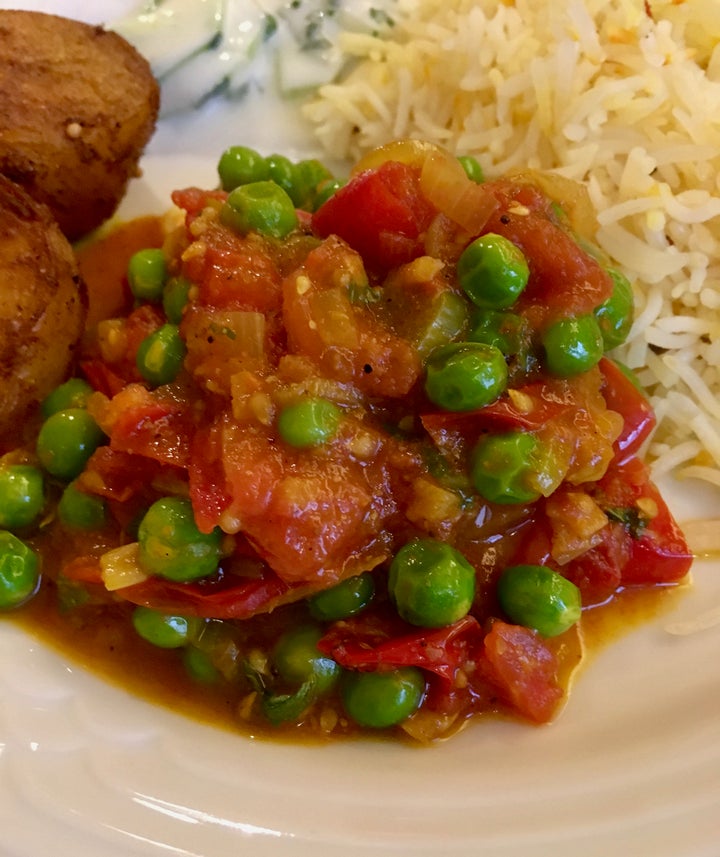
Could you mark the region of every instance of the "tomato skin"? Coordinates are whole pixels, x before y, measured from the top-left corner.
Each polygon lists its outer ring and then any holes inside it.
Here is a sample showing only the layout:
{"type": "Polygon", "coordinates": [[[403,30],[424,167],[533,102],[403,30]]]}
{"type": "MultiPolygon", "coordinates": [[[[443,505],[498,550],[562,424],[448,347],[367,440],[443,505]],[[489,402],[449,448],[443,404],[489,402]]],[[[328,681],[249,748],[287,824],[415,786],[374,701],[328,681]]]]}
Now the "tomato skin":
{"type": "Polygon", "coordinates": [[[604,380],[602,392],[608,407],[623,416],[624,426],[620,436],[615,440],[616,457],[619,463],[636,454],[656,424],[656,417],[648,400],[617,365],[607,357],[602,357],[599,366],[604,380]]]}
{"type": "Polygon", "coordinates": [[[156,461],[131,453],[114,450],[109,446],[101,446],[92,455],[85,469],[78,479],[79,484],[85,490],[121,504],[125,504],[137,497],[143,496],[154,478],[168,472],[166,467],[156,461]]]}
{"type": "MultiPolygon", "coordinates": [[[[268,570],[258,578],[249,580],[227,578],[216,581],[195,583],[176,583],[159,578],[150,578],[144,582],[116,591],[115,595],[135,604],[166,612],[176,612],[183,615],[207,618],[244,620],[261,613],[268,612],[281,604],[293,587],[280,579],[277,575],[268,570]]],[[[302,597],[301,591],[295,597],[302,597]]]]}
{"type": "Polygon", "coordinates": [[[416,666],[430,671],[452,684],[458,670],[479,653],[483,635],[481,627],[475,617],[467,616],[449,626],[435,630],[419,630],[396,619],[384,616],[364,616],[334,624],[318,643],[320,651],[336,660],[342,667],[364,671],[405,666],[416,666]]]}
{"type": "Polygon", "coordinates": [[[424,252],[421,236],[437,212],[420,191],[417,171],[405,164],[388,160],[375,169],[367,170],[353,177],[349,183],[340,189],[312,215],[312,228],[316,235],[325,238],[332,234],[340,236],[363,257],[365,263],[371,270],[384,271],[410,261],[424,252]]]}
{"type": "Polygon", "coordinates": [[[627,528],[629,555],[628,561],[622,570],[622,584],[627,585],[652,585],[678,582],[686,576],[692,564],[693,556],[682,532],[658,489],[650,479],[646,466],[637,459],[632,460],[610,469],[599,485],[601,507],[615,509],[640,508],[641,512],[649,506],[654,512],[639,534],[634,534],[627,528]]]}
{"type": "Polygon", "coordinates": [[[484,640],[483,658],[481,666],[487,680],[496,688],[502,699],[523,716],[536,723],[545,723],[552,719],[563,693],[558,683],[558,665],[557,658],[536,633],[527,628],[495,620],[484,640]]]}

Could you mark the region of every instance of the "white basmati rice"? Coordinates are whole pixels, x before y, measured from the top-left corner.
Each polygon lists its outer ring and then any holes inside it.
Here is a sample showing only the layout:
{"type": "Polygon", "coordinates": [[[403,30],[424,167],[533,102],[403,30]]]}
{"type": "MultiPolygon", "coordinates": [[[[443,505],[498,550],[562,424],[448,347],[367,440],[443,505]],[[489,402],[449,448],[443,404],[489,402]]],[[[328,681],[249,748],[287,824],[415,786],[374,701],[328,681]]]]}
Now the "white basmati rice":
{"type": "Polygon", "coordinates": [[[329,155],[341,159],[357,157],[379,144],[401,137],[424,138],[477,157],[489,178],[519,166],[550,170],[586,183],[599,217],[598,244],[619,263],[636,288],[637,318],[628,341],[616,355],[638,371],[658,413],[658,425],[648,450],[658,472],[670,471],[720,485],[720,104],[720,2],[712,0],[589,0],[554,3],[542,0],[398,0],[400,12],[392,38],[380,40],[369,35],[345,35],[342,44],[355,66],[337,83],[323,87],[305,111],[329,155]]]}

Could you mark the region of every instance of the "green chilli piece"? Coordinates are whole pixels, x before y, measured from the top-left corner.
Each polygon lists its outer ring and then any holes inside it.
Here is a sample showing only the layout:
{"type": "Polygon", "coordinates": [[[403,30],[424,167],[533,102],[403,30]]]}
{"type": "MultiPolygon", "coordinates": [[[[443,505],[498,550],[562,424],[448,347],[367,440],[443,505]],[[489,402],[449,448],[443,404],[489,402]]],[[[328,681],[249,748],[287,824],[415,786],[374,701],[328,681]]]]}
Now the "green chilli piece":
{"type": "Polygon", "coordinates": [[[64,490],[58,503],[57,509],[58,517],[63,524],[69,527],[89,531],[102,529],[106,522],[106,503],[102,497],[88,493],[80,489],[75,482],[71,482],[64,490]]]}
{"type": "Polygon", "coordinates": [[[561,378],[573,377],[591,369],[599,362],[604,352],[604,341],[598,321],[592,313],[580,316],[564,318],[552,323],[542,334],[541,340],[544,351],[546,368],[551,374],[561,378]]]}
{"type": "Polygon", "coordinates": [[[149,383],[155,387],[170,383],[175,380],[181,369],[187,352],[186,346],[182,338],[177,324],[166,323],[145,338],[139,346],[136,357],[136,365],[142,377],[149,383]]]}
{"type": "Polygon", "coordinates": [[[563,633],[573,626],[580,618],[582,610],[582,603],[580,591],[576,585],[559,573],[547,567],[535,565],[517,565],[505,569],[499,579],[497,589],[500,606],[508,618],[513,622],[536,630],[545,637],[552,637],[563,633]]]}
{"type": "Polygon", "coordinates": [[[163,291],[167,278],[167,264],[162,249],[156,248],[147,248],[138,251],[133,254],[128,263],[127,274],[128,283],[133,296],[139,300],[158,304],[162,298],[163,291]]]}
{"type": "Polygon", "coordinates": [[[308,605],[310,613],[316,620],[330,622],[347,618],[360,612],[368,606],[374,598],[375,588],[373,576],[368,571],[342,581],[329,589],[319,592],[308,598],[308,605]]]}
{"type": "Polygon", "coordinates": [[[334,660],[320,652],[317,645],[323,635],[323,629],[313,624],[307,624],[289,630],[280,637],[272,653],[272,662],[279,676],[285,681],[292,684],[302,684],[312,679],[315,685],[316,694],[324,693],[334,685],[340,674],[341,668],[334,660]]]}
{"type": "Polygon", "coordinates": [[[53,413],[41,426],[36,443],[36,449],[40,462],[46,471],[57,478],[69,481],[74,479],[81,473],[90,457],[98,446],[104,442],[106,436],[86,409],[79,408],[71,408],[53,413]]]}
{"type": "Polygon", "coordinates": [[[71,378],[61,384],[48,394],[41,404],[41,414],[44,419],[59,411],[71,408],[85,408],[93,389],[86,381],[80,378],[71,378]]]}
{"type": "Polygon", "coordinates": [[[416,538],[403,546],[394,557],[389,569],[388,590],[399,614],[404,620],[414,625],[427,628],[437,628],[452,624],[467,615],[472,606],[475,595],[476,579],[475,569],[461,553],[449,544],[430,538],[416,538]]]}
{"type": "Polygon", "coordinates": [[[36,592],[40,583],[39,562],[37,554],[26,544],[13,534],[3,530],[0,534],[0,610],[9,610],[20,606],[30,599],[36,592]]]}
{"type": "Polygon", "coordinates": [[[361,726],[376,729],[388,728],[401,723],[417,711],[423,701],[426,688],[425,677],[419,668],[409,666],[381,672],[346,672],[341,683],[341,696],[345,710],[352,720],[361,726]]]}
{"type": "Polygon", "coordinates": [[[274,182],[269,180],[256,182],[240,186],[231,191],[221,209],[220,218],[222,223],[242,235],[253,231],[278,239],[283,238],[297,228],[298,222],[295,205],[287,192],[274,182]]]}
{"type": "Polygon", "coordinates": [[[445,410],[460,412],[479,409],[496,400],[507,386],[508,371],[504,355],[497,347],[483,343],[459,342],[439,347],[432,352],[426,364],[425,391],[432,402],[445,410]]]}
{"type": "Polygon", "coordinates": [[[11,530],[24,528],[34,523],[39,517],[45,505],[44,481],[42,472],[35,466],[23,464],[0,465],[0,527],[11,530]]]}
{"type": "Polygon", "coordinates": [[[158,647],[167,649],[183,647],[192,641],[195,637],[202,620],[192,617],[168,614],[143,606],[138,606],[132,612],[132,623],[137,634],[148,642],[158,647]]]}
{"type": "Polygon", "coordinates": [[[320,445],[329,441],[336,435],[342,418],[342,410],[329,400],[318,397],[309,397],[283,408],[278,415],[277,425],[280,436],[288,444],[297,448],[307,448],[320,445]]]}
{"type": "Polygon", "coordinates": [[[619,271],[615,269],[606,269],[613,282],[613,290],[610,297],[594,310],[594,314],[599,326],[603,340],[605,352],[611,350],[623,344],[628,337],[634,318],[634,297],[632,287],[629,280],[619,271]]]}
{"type": "Polygon", "coordinates": [[[527,261],[522,251],[508,239],[495,233],[487,233],[474,240],[463,252],[457,262],[457,272],[459,283],[472,302],[481,307],[500,309],[508,308],[514,304],[527,285],[529,277],[529,269],[527,261]]]}
{"type": "Polygon", "coordinates": [[[469,179],[478,184],[484,183],[484,173],[482,167],[475,157],[468,155],[460,155],[457,159],[463,168],[469,179]]]}
{"type": "Polygon", "coordinates": [[[218,173],[223,190],[232,191],[239,186],[268,179],[270,175],[269,165],[264,157],[257,151],[249,147],[239,145],[235,145],[228,148],[222,153],[218,163],[218,173]]]}
{"type": "Polygon", "coordinates": [[[536,460],[539,450],[539,442],[533,435],[520,431],[510,431],[505,433],[485,435],[476,445],[471,460],[470,472],[472,483],[479,494],[490,502],[502,504],[532,503],[541,495],[531,483],[531,478],[536,472],[536,460]]]}
{"type": "Polygon", "coordinates": [[[185,498],[170,496],[155,501],[145,514],[138,528],[139,556],[140,565],[147,573],[178,582],[187,582],[209,576],[217,570],[221,556],[222,534],[218,527],[207,533],[202,533],[197,526],[190,501],[185,498]]]}

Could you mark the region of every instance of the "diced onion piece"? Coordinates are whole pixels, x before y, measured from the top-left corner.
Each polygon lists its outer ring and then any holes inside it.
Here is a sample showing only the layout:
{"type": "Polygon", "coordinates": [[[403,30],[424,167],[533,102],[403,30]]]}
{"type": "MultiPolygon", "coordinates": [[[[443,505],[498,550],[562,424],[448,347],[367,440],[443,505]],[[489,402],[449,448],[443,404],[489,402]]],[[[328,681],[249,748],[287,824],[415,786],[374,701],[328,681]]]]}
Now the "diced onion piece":
{"type": "Polygon", "coordinates": [[[581,492],[565,491],[555,493],[548,501],[546,506],[547,514],[553,528],[552,549],[552,558],[562,566],[600,542],[602,537],[601,532],[607,524],[608,518],[591,497],[581,492]]]}
{"type": "Polygon", "coordinates": [[[389,161],[396,161],[420,169],[429,155],[444,152],[439,146],[429,142],[414,140],[398,140],[378,147],[365,154],[354,166],[350,172],[353,176],[369,169],[374,169],[389,161]]]}
{"type": "Polygon", "coordinates": [[[456,493],[445,488],[428,479],[420,477],[414,480],[412,487],[412,499],[408,506],[406,514],[409,520],[422,528],[432,532],[437,532],[445,526],[449,526],[459,518],[462,511],[460,498],[456,493]]]}
{"type": "Polygon", "coordinates": [[[458,159],[449,151],[438,145],[418,140],[399,140],[379,147],[366,154],[354,167],[351,174],[356,175],[368,169],[374,169],[388,161],[396,161],[420,170],[420,187],[427,199],[452,221],[472,235],[479,234],[497,205],[495,199],[481,185],[469,179],[458,159]]]}
{"type": "Polygon", "coordinates": [[[114,591],[146,581],[149,577],[142,569],[139,562],[139,545],[137,541],[106,552],[101,556],[100,561],[102,579],[107,591],[114,591]]]}
{"type": "Polygon", "coordinates": [[[436,151],[428,153],[423,163],[420,176],[420,187],[424,195],[441,212],[471,235],[479,234],[487,222],[497,204],[495,199],[479,184],[470,180],[458,160],[448,152],[440,149],[436,151]]]}

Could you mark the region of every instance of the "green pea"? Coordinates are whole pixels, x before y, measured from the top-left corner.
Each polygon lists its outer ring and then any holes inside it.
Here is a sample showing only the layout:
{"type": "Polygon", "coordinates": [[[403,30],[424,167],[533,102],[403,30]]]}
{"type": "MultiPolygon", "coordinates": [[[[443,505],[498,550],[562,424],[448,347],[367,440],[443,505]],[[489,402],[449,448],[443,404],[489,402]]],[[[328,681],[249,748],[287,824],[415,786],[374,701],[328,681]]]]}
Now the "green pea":
{"type": "Polygon", "coordinates": [[[136,362],[138,370],[143,378],[154,387],[170,383],[175,380],[181,369],[187,352],[177,324],[166,323],[145,338],[141,343],[137,351],[136,362]]]}
{"type": "Polygon", "coordinates": [[[156,303],[161,300],[164,286],[167,279],[167,267],[165,257],[161,248],[148,248],[137,251],[129,260],[127,271],[128,284],[133,295],[139,300],[156,303]]]}
{"type": "Polygon", "coordinates": [[[375,594],[375,586],[373,577],[368,571],[347,579],[326,590],[317,593],[308,599],[310,613],[316,620],[330,622],[349,617],[358,613],[368,606],[375,594]]]}
{"type": "Polygon", "coordinates": [[[297,227],[298,221],[294,203],[285,191],[272,181],[262,181],[241,186],[232,191],[223,205],[220,214],[221,221],[236,232],[243,235],[253,231],[276,238],[284,238],[297,227]]]}
{"type": "Polygon", "coordinates": [[[102,497],[87,493],[79,488],[75,482],[71,482],[65,489],[58,503],[57,510],[60,521],[67,526],[84,530],[100,530],[106,523],[106,504],[102,497]]]}
{"type": "Polygon", "coordinates": [[[329,170],[317,159],[306,159],[295,163],[293,186],[290,195],[296,207],[304,209],[311,210],[314,206],[315,195],[320,184],[333,178],[329,170]]]}
{"type": "Polygon", "coordinates": [[[379,672],[346,672],[341,683],[341,694],[344,707],[348,715],[358,724],[364,727],[379,729],[387,728],[399,724],[413,714],[421,706],[425,693],[425,679],[422,672],[416,667],[402,667],[394,670],[379,672]]]}
{"type": "Polygon", "coordinates": [[[394,557],[389,570],[388,589],[400,616],[406,621],[414,625],[430,628],[441,627],[452,624],[467,615],[472,606],[475,595],[476,576],[474,568],[462,554],[449,544],[430,538],[417,538],[404,545],[394,557]]]}
{"type": "Polygon", "coordinates": [[[188,644],[194,638],[201,620],[178,615],[165,614],[159,611],[143,606],[137,606],[132,613],[132,624],[138,635],[155,646],[168,649],[173,648],[179,648],[188,644]]]}
{"type": "Polygon", "coordinates": [[[44,419],[59,411],[74,408],[85,408],[89,397],[93,392],[93,388],[84,380],[80,378],[71,378],[58,386],[44,399],[41,405],[41,413],[44,419]]]}
{"type": "Polygon", "coordinates": [[[38,556],[31,548],[13,534],[7,531],[0,531],[0,610],[9,610],[20,606],[32,597],[38,589],[40,579],[38,556]]]}
{"type": "Polygon", "coordinates": [[[144,516],[138,528],[139,556],[141,566],[151,575],[156,575],[178,582],[192,581],[212,574],[217,570],[221,553],[222,532],[217,528],[208,533],[201,532],[196,525],[190,500],[178,497],[165,497],[154,502],[144,516]]]}
{"type": "Polygon", "coordinates": [[[482,167],[476,158],[468,155],[462,155],[457,158],[464,170],[467,176],[473,181],[478,184],[484,183],[484,175],[482,167]]]}
{"type": "Polygon", "coordinates": [[[457,264],[457,274],[460,285],[473,303],[479,306],[497,309],[503,309],[512,306],[526,287],[529,277],[529,269],[527,261],[522,251],[508,239],[495,233],[487,233],[473,241],[462,253],[457,264]]]}
{"type": "Polygon", "coordinates": [[[192,645],[187,645],[183,651],[183,664],[187,672],[193,680],[201,684],[210,685],[215,684],[221,680],[222,674],[213,662],[209,654],[199,649],[192,645]]]}
{"type": "Polygon", "coordinates": [[[277,423],[279,433],[283,440],[290,445],[297,448],[306,448],[316,446],[327,442],[335,436],[338,430],[342,416],[342,412],[340,408],[331,402],[323,398],[311,397],[285,407],[279,413],[277,423]]]}
{"type": "Polygon", "coordinates": [[[15,464],[0,467],[0,527],[8,529],[16,529],[25,527],[35,522],[42,512],[45,503],[44,482],[42,473],[39,469],[31,465],[15,464]]]}
{"type": "Polygon", "coordinates": [[[600,329],[606,351],[612,350],[625,342],[632,326],[634,315],[634,299],[632,287],[628,279],[620,272],[615,269],[607,269],[613,281],[613,291],[611,296],[596,309],[594,314],[600,329]]]}
{"type": "Polygon", "coordinates": [[[479,309],[472,317],[470,329],[466,337],[468,341],[485,343],[496,347],[507,357],[515,355],[528,347],[529,334],[527,321],[521,316],[513,312],[489,309],[479,309]]]}
{"type": "Polygon", "coordinates": [[[223,190],[231,191],[240,186],[251,183],[266,180],[269,176],[269,167],[267,161],[259,152],[246,146],[234,145],[225,150],[220,157],[218,164],[218,173],[223,190]]]}
{"type": "Polygon", "coordinates": [[[541,339],[545,355],[546,368],[553,375],[564,378],[575,376],[589,370],[598,363],[604,352],[604,342],[598,322],[593,314],[588,314],[575,317],[564,318],[551,324],[544,332],[541,339]]]}
{"type": "Polygon", "coordinates": [[[497,590],[500,605],[503,611],[512,622],[534,629],[544,636],[550,637],[560,635],[574,625],[580,619],[582,608],[581,595],[577,586],[557,572],[547,567],[532,565],[519,565],[505,569],[499,578],[497,590]]]}
{"type": "Polygon", "coordinates": [[[265,159],[268,170],[267,178],[274,182],[282,188],[292,199],[294,190],[296,170],[295,166],[290,159],[283,155],[277,154],[271,154],[265,159]]]}
{"type": "Polygon", "coordinates": [[[327,179],[319,184],[312,203],[313,211],[318,209],[333,196],[341,188],[347,183],[344,179],[327,179]]]}
{"type": "Polygon", "coordinates": [[[190,289],[192,285],[189,280],[183,277],[172,277],[167,282],[163,291],[162,300],[163,309],[168,321],[173,324],[179,325],[182,319],[184,310],[187,304],[190,289]]]}
{"type": "Polygon", "coordinates": [[[57,478],[70,481],[80,474],[88,460],[95,450],[105,439],[105,435],[92,417],[84,408],[70,408],[53,414],[42,424],[37,438],[36,449],[40,462],[46,471],[57,478]]]}
{"type": "Polygon", "coordinates": [[[323,635],[322,629],[314,625],[303,625],[285,632],[278,641],[273,651],[272,660],[276,670],[282,679],[293,684],[303,684],[313,677],[318,694],[324,692],[334,684],[341,672],[340,666],[332,659],[322,654],[316,646],[323,635]]]}
{"type": "Polygon", "coordinates": [[[471,463],[471,478],[474,486],[480,495],[490,502],[504,504],[530,503],[538,499],[540,494],[530,483],[530,479],[535,472],[534,460],[538,450],[538,441],[533,435],[518,431],[511,431],[506,433],[487,435],[478,442],[473,452],[471,463]]]}
{"type": "Polygon", "coordinates": [[[481,343],[464,342],[447,344],[436,349],[431,353],[426,365],[425,391],[431,401],[443,409],[451,411],[469,411],[481,408],[498,398],[506,387],[508,374],[504,355],[497,347],[481,343]]]}

